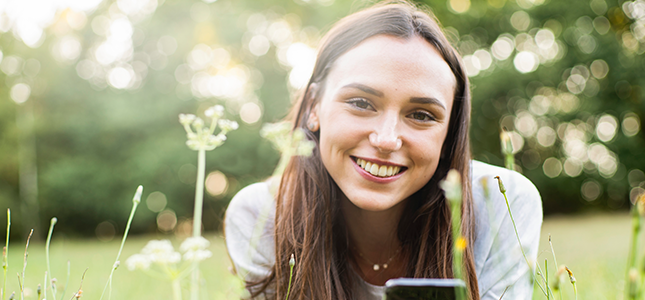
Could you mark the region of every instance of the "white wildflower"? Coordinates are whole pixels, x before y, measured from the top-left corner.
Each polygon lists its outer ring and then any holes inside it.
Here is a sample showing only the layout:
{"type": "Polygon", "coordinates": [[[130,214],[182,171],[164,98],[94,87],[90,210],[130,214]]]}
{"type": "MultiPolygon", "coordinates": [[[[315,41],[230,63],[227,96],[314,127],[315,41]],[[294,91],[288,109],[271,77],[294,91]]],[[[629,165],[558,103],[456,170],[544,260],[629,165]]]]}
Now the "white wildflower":
{"type": "Polygon", "coordinates": [[[199,131],[204,126],[204,122],[201,118],[197,117],[196,117],[192,123],[193,127],[199,131]]]}
{"type": "Polygon", "coordinates": [[[203,237],[199,236],[201,237],[190,237],[188,238],[181,244],[180,249],[181,252],[186,252],[190,250],[203,250],[209,247],[210,243],[208,240],[203,237]]]}
{"type": "Polygon", "coordinates": [[[187,126],[191,124],[196,118],[197,117],[193,114],[180,114],[179,117],[179,121],[182,125],[187,126]]]}
{"type": "Polygon", "coordinates": [[[239,126],[237,122],[225,119],[221,119],[218,121],[218,125],[223,132],[227,132],[238,129],[239,126]]]}
{"type": "Polygon", "coordinates": [[[142,254],[148,255],[150,261],[160,264],[174,264],[180,261],[181,257],[180,253],[174,251],[173,247],[169,240],[151,240],[142,250],[142,254]]]}
{"type": "Polygon", "coordinates": [[[208,250],[188,250],[184,255],[184,260],[189,261],[202,261],[212,256],[212,252],[208,250]]]}
{"type": "Polygon", "coordinates": [[[222,116],[223,116],[224,111],[224,107],[220,105],[216,105],[214,106],[209,108],[205,111],[205,115],[210,118],[215,118],[213,119],[219,118],[222,116]]]}
{"type": "Polygon", "coordinates": [[[131,256],[126,260],[126,265],[129,270],[132,271],[138,269],[145,270],[149,269],[151,262],[147,255],[139,254],[135,254],[131,256]]]}

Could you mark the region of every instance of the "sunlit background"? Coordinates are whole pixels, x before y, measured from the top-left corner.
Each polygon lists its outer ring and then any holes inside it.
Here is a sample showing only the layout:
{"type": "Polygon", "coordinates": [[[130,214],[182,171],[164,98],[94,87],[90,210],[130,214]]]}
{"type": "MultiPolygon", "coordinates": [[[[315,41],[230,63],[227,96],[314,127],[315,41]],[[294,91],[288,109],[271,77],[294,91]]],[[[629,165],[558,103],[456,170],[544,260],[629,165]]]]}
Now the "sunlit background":
{"type": "MultiPolygon", "coordinates": [[[[368,5],[372,1],[308,0],[184,0],[0,0],[0,98],[0,203],[21,217],[13,219],[15,235],[24,235],[33,226],[41,238],[51,216],[59,217],[58,229],[68,235],[93,236],[108,242],[122,231],[132,194],[139,183],[145,187],[142,209],[136,215],[133,232],[156,232],[184,236],[190,233],[197,155],[185,146],[185,136],[176,115],[200,111],[214,104],[224,104],[227,116],[240,122],[240,129],[231,133],[225,145],[207,155],[205,229],[218,231],[226,204],[240,188],[269,176],[279,156],[257,133],[263,123],[281,119],[312,72],[318,41],[335,20],[368,5]]],[[[583,212],[593,210],[626,210],[638,194],[645,192],[645,145],[641,125],[645,79],[645,1],[600,0],[562,1],[548,0],[418,1],[429,6],[442,24],[449,39],[461,53],[472,84],[473,108],[471,135],[475,159],[502,166],[498,132],[505,127],[510,133],[518,170],[533,181],[543,195],[545,214],[583,212]]]]}

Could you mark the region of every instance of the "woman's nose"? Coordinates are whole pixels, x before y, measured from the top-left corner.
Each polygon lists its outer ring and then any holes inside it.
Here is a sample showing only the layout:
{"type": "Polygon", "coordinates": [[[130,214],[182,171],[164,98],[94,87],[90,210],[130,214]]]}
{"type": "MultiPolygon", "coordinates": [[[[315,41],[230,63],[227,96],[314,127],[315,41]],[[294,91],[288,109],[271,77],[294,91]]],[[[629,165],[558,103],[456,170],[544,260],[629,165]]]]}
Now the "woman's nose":
{"type": "Polygon", "coordinates": [[[400,149],[402,145],[402,141],[398,132],[398,117],[391,116],[393,117],[388,117],[381,121],[376,130],[369,135],[369,140],[372,146],[376,147],[380,152],[392,152],[396,151],[400,149]]]}

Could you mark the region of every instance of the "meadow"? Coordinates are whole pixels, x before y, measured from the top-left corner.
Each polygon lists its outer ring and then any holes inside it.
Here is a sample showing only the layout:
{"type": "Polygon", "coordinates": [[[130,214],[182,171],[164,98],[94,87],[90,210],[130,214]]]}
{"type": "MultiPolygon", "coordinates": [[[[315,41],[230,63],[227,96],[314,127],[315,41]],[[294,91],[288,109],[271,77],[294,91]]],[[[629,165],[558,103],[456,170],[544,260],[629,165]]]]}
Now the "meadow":
{"type": "MultiPolygon", "coordinates": [[[[624,213],[569,216],[552,216],[545,218],[540,244],[540,251],[538,259],[542,264],[547,257],[552,265],[552,258],[547,237],[551,234],[559,264],[565,264],[574,272],[577,279],[579,299],[623,299],[625,269],[629,243],[631,223],[629,215],[624,213]]],[[[63,299],[71,299],[73,293],[78,290],[83,272],[87,271],[82,287],[82,299],[99,299],[120,244],[118,237],[106,243],[95,239],[78,239],[66,238],[63,233],[54,233],[51,249],[51,269],[59,284],[59,297],[64,284],[67,271],[67,261],[71,262],[69,286],[63,299]]],[[[146,275],[140,271],[128,271],[124,262],[131,255],[139,252],[150,239],[170,239],[177,248],[181,240],[172,235],[155,234],[129,237],[122,254],[122,263],[115,273],[112,299],[171,299],[171,290],[170,283],[146,275]]],[[[235,299],[237,283],[229,271],[230,264],[223,239],[220,233],[207,233],[206,237],[212,242],[209,249],[214,255],[201,263],[208,299],[235,299]]],[[[38,284],[42,284],[46,269],[44,243],[34,242],[30,244],[26,276],[27,291],[24,299],[38,299],[36,291],[38,284]]],[[[9,291],[19,291],[16,273],[22,271],[24,250],[24,241],[12,240],[9,251],[9,265],[7,285],[9,291]]],[[[565,298],[573,299],[571,286],[567,281],[563,286],[565,298]]],[[[533,299],[546,299],[537,289],[533,299]]],[[[188,286],[183,288],[185,299],[188,286]]]]}

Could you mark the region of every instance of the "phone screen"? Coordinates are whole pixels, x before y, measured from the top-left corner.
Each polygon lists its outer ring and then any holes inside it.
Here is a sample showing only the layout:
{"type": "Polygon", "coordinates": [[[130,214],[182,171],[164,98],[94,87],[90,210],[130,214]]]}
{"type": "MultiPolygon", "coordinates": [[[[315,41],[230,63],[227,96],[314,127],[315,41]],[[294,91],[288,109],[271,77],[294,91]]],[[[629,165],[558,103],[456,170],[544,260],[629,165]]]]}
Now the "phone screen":
{"type": "Polygon", "coordinates": [[[466,289],[464,282],[458,279],[440,279],[418,278],[399,278],[386,281],[386,293],[385,291],[386,300],[402,300],[417,299],[440,300],[455,300],[456,289],[466,289]]]}

